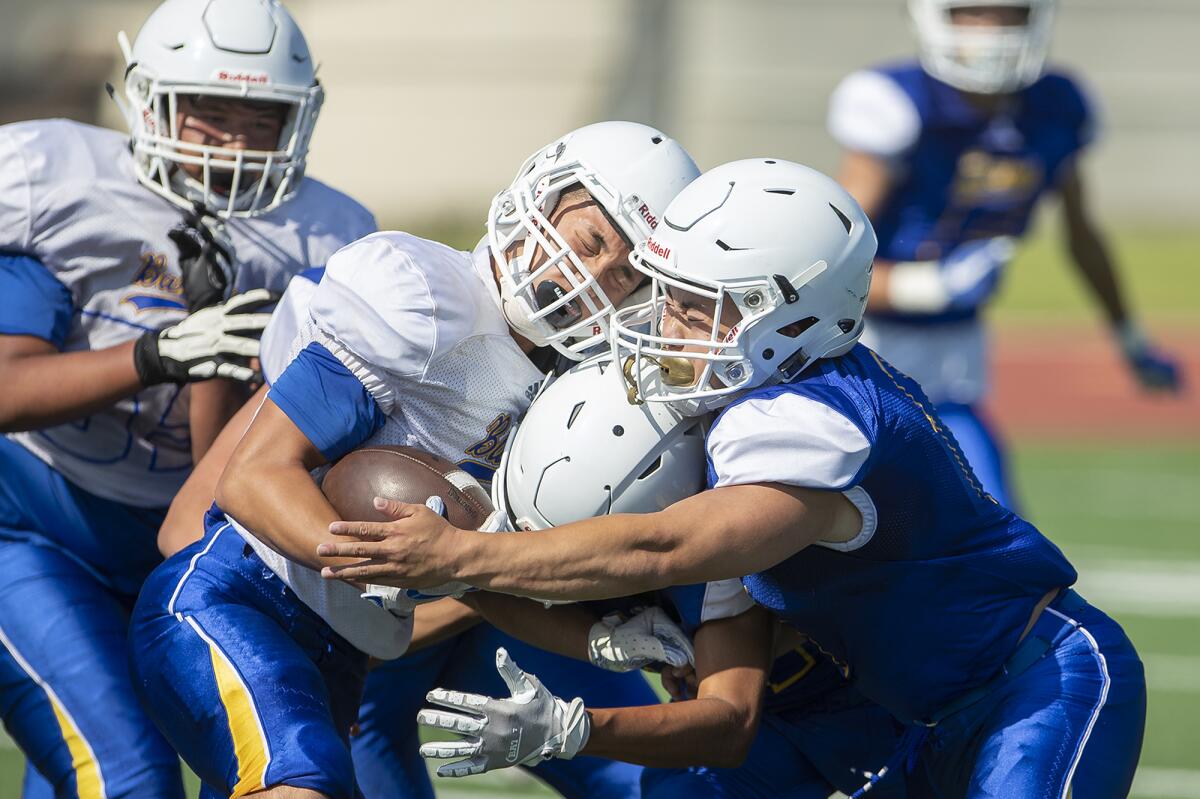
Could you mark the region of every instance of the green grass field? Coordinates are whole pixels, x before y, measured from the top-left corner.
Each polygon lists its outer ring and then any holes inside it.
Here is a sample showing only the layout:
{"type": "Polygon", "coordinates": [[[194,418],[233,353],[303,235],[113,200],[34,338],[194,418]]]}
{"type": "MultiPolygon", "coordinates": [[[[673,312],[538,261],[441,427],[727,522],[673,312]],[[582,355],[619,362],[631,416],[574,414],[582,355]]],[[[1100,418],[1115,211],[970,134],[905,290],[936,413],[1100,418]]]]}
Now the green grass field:
{"type": "MultiPolygon", "coordinates": [[[[1080,592],[1122,622],[1146,663],[1150,693],[1147,735],[1134,795],[1142,799],[1200,799],[1200,441],[1181,441],[1169,446],[1110,445],[1099,439],[1089,442],[1022,441],[1018,436],[1014,447],[1015,473],[1027,514],[1066,551],[1081,573],[1080,592]]],[[[1200,272],[1193,264],[1200,253],[1200,233],[1133,233],[1118,236],[1115,241],[1136,306],[1155,324],[1194,325],[1200,341],[1200,272]]],[[[1063,263],[1053,238],[1041,237],[1031,242],[1013,271],[996,311],[1000,337],[1006,326],[1055,320],[1081,322],[1094,316],[1074,276],[1063,263]]],[[[438,796],[544,796],[550,793],[530,779],[514,772],[443,784],[438,796]]],[[[0,743],[0,799],[19,796],[22,757],[7,741],[0,743]]],[[[476,230],[450,226],[439,231],[463,246],[471,246],[476,230]]],[[[1190,375],[1194,391],[1200,375],[1190,375]]]]}

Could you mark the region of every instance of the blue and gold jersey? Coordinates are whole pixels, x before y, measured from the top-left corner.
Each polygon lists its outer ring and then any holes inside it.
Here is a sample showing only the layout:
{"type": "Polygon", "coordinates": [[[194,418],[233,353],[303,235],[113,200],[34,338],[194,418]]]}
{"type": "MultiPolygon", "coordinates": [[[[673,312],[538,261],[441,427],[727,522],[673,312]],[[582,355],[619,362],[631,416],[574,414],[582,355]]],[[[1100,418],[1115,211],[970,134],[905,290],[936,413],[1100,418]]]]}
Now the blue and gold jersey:
{"type": "Polygon", "coordinates": [[[1075,157],[1094,140],[1096,126],[1091,104],[1076,81],[1062,72],[1049,72],[1027,88],[1003,100],[999,110],[985,112],[964,93],[932,77],[913,60],[849,75],[833,95],[829,123],[831,132],[844,147],[885,158],[892,165],[896,183],[883,211],[872,220],[879,238],[879,258],[901,261],[940,259],[965,241],[1000,236],[1020,236],[1026,231],[1037,199],[1056,187],[1075,157]]]}
{"type": "Polygon", "coordinates": [[[1038,600],[1050,590],[1074,583],[1077,574],[1059,550],[1033,526],[1002,506],[983,490],[956,443],[916,383],[861,344],[845,356],[821,361],[790,383],[750,391],[723,411],[708,434],[711,486],[773,482],[844,493],[861,511],[863,528],[852,540],[811,545],[778,565],[743,581],[753,599],[805,634],[849,673],[857,690],[904,720],[926,717],[952,699],[990,679],[1011,654],[1038,600]]]}

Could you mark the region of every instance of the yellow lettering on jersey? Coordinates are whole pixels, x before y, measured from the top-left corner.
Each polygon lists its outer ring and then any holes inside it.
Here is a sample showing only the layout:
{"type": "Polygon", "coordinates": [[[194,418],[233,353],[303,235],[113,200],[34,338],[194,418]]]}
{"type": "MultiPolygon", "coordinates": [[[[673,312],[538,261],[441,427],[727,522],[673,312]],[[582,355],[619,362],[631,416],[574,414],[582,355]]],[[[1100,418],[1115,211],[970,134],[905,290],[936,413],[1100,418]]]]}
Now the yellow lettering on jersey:
{"type": "Polygon", "coordinates": [[[219,694],[227,715],[233,747],[238,764],[238,779],[230,798],[235,799],[263,789],[266,769],[269,763],[269,757],[266,741],[258,721],[251,697],[236,671],[214,645],[209,643],[210,653],[219,694]]]}

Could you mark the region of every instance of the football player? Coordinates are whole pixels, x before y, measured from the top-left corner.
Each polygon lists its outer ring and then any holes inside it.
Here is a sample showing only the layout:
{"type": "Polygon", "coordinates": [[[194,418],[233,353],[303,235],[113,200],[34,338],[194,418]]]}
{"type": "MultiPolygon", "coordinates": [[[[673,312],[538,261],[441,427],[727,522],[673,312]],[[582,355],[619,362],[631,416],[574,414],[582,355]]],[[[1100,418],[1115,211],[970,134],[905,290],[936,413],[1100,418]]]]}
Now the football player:
{"type": "MultiPolygon", "coordinates": [[[[334,522],[330,532],[360,540],[319,546],[326,577],[416,587],[457,579],[486,589],[552,599],[588,599],[741,576],[750,597],[810,639],[849,671],[859,692],[911,727],[872,783],[913,764],[915,779],[940,796],[1125,796],[1133,778],[1144,730],[1145,682],[1141,661],[1119,625],[1069,589],[1077,573],[1049,539],[986,493],[919,385],[859,343],[876,242],[870,223],[851,196],[830,179],[803,166],[769,158],[719,166],[695,181],[673,201],[655,235],[637,248],[632,261],[655,281],[654,299],[613,316],[613,345],[633,401],[665,402],[687,413],[722,410],[706,437],[709,489],[653,514],[620,514],[579,521],[530,536],[491,536],[456,529],[423,506],[379,502],[396,520],[388,523],[334,522]]],[[[591,752],[614,747],[612,728],[593,724],[591,752]]],[[[529,721],[548,706],[541,700],[525,705],[515,719],[529,721]]],[[[548,724],[550,753],[568,726],[548,724]]],[[[587,715],[574,714],[577,739],[587,738],[587,715]]]]}
{"type": "Polygon", "coordinates": [[[144,578],[159,560],[154,540],[165,509],[188,473],[193,457],[212,430],[189,429],[201,408],[188,383],[218,376],[247,382],[266,315],[255,312],[295,274],[374,229],[374,219],[360,204],[304,174],[308,145],[323,96],[304,37],[287,10],[272,1],[167,0],[151,14],[132,46],[120,36],[128,63],[122,101],[131,127],[128,135],[62,120],[33,121],[0,127],[0,401],[0,561],[0,667],[5,725],[32,765],[27,795],[68,797],[183,796],[177,756],[140,709],[128,675],[125,645],[129,611],[144,578]]]}
{"type": "Polygon", "coordinates": [[[470,253],[401,233],[377,233],[339,251],[328,263],[288,362],[238,443],[219,481],[203,539],[175,554],[149,578],[134,612],[131,639],[134,680],[158,726],[210,790],[228,795],[353,798],[356,788],[347,736],[357,714],[368,655],[387,660],[405,653],[413,623],[409,609],[363,598],[364,588],[321,580],[315,551],[336,516],[309,472],[364,444],[406,444],[447,458],[485,482],[496,468],[512,419],[527,406],[545,375],[529,356],[541,344],[573,358],[606,336],[608,314],[642,279],[628,263],[629,249],[649,236],[670,199],[699,173],[679,143],[644,125],[609,121],[582,128],[537,151],[491,205],[487,239],[470,253]]]}
{"type": "MultiPolygon", "coordinates": [[[[666,707],[608,707],[593,712],[594,723],[614,731],[604,755],[647,765],[641,780],[641,797],[826,797],[837,790],[851,794],[896,746],[898,726],[885,710],[861,698],[827,658],[800,636],[778,629],[770,613],[754,605],[737,579],[698,585],[672,587],[636,598],[545,609],[525,599],[483,592],[463,597],[509,631],[538,646],[615,669],[632,669],[692,651],[666,617],[679,618],[693,641],[697,685],[685,687],[686,699],[666,707]],[[640,604],[650,608],[622,622],[640,604]]],[[[542,391],[513,435],[493,483],[493,499],[513,529],[538,530],[596,515],[652,512],[704,490],[704,417],[684,417],[662,404],[630,405],[609,357],[580,364],[542,391]]],[[[430,742],[420,750],[428,757],[466,759],[440,766],[439,774],[456,777],[543,759],[545,735],[522,735],[512,758],[510,729],[502,720],[514,708],[457,682],[430,693],[430,701],[453,711],[421,711],[421,723],[469,736],[467,742],[430,742]]],[[[549,694],[560,694],[510,649],[495,661],[517,701],[527,700],[530,687],[544,707],[570,716],[570,703],[548,703],[549,694]]],[[[879,796],[903,796],[903,782],[880,785],[879,796]]],[[[580,736],[565,735],[559,751],[585,743],[580,736]]],[[[580,707],[595,707],[584,694],[571,693],[580,707]]]]}
{"type": "Polygon", "coordinates": [[[832,96],[828,122],[830,133],[845,150],[838,178],[874,222],[880,243],[864,341],[920,384],[959,443],[985,489],[1003,503],[1015,508],[1002,445],[979,406],[986,394],[988,362],[982,312],[995,291],[1040,198],[1051,193],[1061,198],[1064,235],[1073,262],[1106,316],[1124,358],[1142,386],[1150,390],[1175,390],[1180,378],[1173,360],[1153,347],[1122,292],[1109,248],[1090,209],[1081,157],[1097,136],[1098,120],[1091,100],[1072,76],[1045,66],[1057,0],[908,0],[921,58],[856,72],[844,79],[832,96]]]}
{"type": "MultiPolygon", "coordinates": [[[[481,622],[480,614],[450,597],[414,608],[412,642],[402,657],[375,663],[368,675],[359,712],[350,741],[356,779],[365,799],[416,798],[434,796],[427,768],[418,753],[419,742],[416,715],[430,687],[447,683],[481,693],[496,693],[504,688],[491,664],[497,647],[504,647],[539,675],[552,691],[575,691],[592,707],[656,704],[658,698],[640,676],[613,673],[529,646],[481,622]]],[[[201,522],[229,456],[260,406],[270,384],[284,371],[291,357],[291,343],[308,320],[308,307],[325,269],[313,267],[292,279],[262,335],[261,360],[265,385],[230,422],[193,471],[173,501],[159,533],[160,549],[167,558],[203,535],[201,522]]],[[[637,795],[641,769],[621,762],[583,756],[569,761],[555,760],[538,769],[537,776],[564,796],[582,799],[624,799],[637,795]]]]}

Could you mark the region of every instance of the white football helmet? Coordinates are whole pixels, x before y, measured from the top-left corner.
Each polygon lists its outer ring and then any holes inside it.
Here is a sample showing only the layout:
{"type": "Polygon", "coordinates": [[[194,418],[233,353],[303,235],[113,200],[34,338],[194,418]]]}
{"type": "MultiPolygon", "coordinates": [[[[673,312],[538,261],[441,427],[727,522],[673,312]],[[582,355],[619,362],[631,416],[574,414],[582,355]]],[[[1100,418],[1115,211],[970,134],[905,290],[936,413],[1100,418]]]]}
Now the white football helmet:
{"type": "Polygon", "coordinates": [[[187,209],[197,200],[222,217],[249,216],[270,211],[291,197],[301,184],[311,135],[324,97],[305,38],[289,12],[275,0],[167,0],[151,14],[131,47],[123,31],[118,38],[127,62],[123,109],[130,129],[137,177],[148,188],[187,209]],[[242,98],[286,104],[288,111],[277,148],[269,152],[181,142],[177,125],[177,100],[180,95],[242,98]],[[215,170],[233,174],[227,195],[215,189],[212,177],[215,170]],[[203,179],[192,179],[178,166],[184,163],[203,166],[203,179]]]}
{"type": "Polygon", "coordinates": [[[1015,92],[1030,85],[1041,76],[1049,50],[1057,0],[909,0],[910,17],[919,43],[922,65],[933,77],[965,91],[984,94],[1015,92]],[[1024,25],[997,27],[955,25],[950,18],[953,8],[1008,6],[1028,9],[1028,17],[1024,25]]]}
{"type": "Polygon", "coordinates": [[[618,370],[606,354],[579,364],[544,388],[508,442],[492,486],[493,503],[515,530],[539,530],[607,513],[654,513],[705,488],[705,445],[701,419],[685,417],[665,405],[629,405],[618,370]]]}
{"type": "Polygon", "coordinates": [[[656,234],[638,246],[630,258],[636,267],[653,279],[654,291],[650,302],[617,312],[613,318],[612,351],[629,386],[630,401],[669,402],[686,414],[700,413],[729,403],[733,392],[791,379],[815,360],[847,353],[859,339],[877,241],[872,226],[855,200],[832,179],[808,167],[778,159],[749,159],[721,165],[699,177],[671,203],[656,234]],[[668,286],[715,301],[714,323],[707,339],[667,338],[660,331],[668,286]],[[722,337],[718,325],[727,302],[740,312],[742,320],[722,337]],[[692,360],[705,363],[698,376],[692,360]],[[686,361],[679,351],[687,345],[686,361]]]}
{"type": "Polygon", "coordinates": [[[549,345],[571,359],[581,360],[586,350],[605,340],[608,328],[607,319],[613,307],[593,275],[548,220],[562,191],[582,185],[595,199],[632,247],[652,234],[667,205],[680,190],[700,174],[697,167],[682,145],[650,126],[629,122],[612,121],[593,124],[573,131],[533,154],[522,166],[510,187],[499,193],[492,202],[487,225],[489,246],[500,271],[500,290],[505,316],[512,327],[539,346],[549,345]],[[573,288],[566,292],[546,276],[556,266],[573,288]],[[548,256],[536,269],[530,269],[530,260],[539,248],[548,256]],[[525,243],[518,256],[514,244],[525,243]]]}

